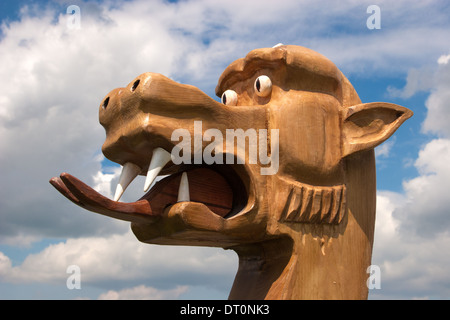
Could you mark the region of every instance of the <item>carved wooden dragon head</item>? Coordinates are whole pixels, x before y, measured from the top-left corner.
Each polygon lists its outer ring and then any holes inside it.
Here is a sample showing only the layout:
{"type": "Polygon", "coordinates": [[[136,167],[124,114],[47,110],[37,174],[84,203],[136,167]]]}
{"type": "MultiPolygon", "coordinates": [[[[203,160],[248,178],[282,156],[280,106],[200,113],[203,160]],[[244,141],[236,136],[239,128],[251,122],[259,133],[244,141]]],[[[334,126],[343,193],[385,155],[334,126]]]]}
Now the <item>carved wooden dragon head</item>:
{"type": "Polygon", "coordinates": [[[370,265],[375,218],[375,198],[376,194],[374,148],[391,136],[398,127],[413,114],[409,109],[389,103],[362,103],[352,85],[330,60],[306,47],[280,45],[273,48],[257,49],[228,66],[219,79],[216,92],[222,101],[218,102],[193,86],[181,84],[155,73],[142,73],[126,87],[113,90],[105,97],[99,108],[100,122],[106,130],[106,140],[101,150],[108,159],[124,166],[114,201],[105,197],[66,172],[49,181],[67,198],[83,208],[115,218],[130,221],[133,232],[140,241],[155,244],[213,246],[236,250],[239,256],[239,269],[229,298],[273,299],[324,298],[367,298],[366,269],[370,265]],[[148,175],[144,189],[149,191],[134,203],[119,202],[120,195],[136,175],[148,175]],[[155,183],[156,176],[167,176],[155,183]]]}

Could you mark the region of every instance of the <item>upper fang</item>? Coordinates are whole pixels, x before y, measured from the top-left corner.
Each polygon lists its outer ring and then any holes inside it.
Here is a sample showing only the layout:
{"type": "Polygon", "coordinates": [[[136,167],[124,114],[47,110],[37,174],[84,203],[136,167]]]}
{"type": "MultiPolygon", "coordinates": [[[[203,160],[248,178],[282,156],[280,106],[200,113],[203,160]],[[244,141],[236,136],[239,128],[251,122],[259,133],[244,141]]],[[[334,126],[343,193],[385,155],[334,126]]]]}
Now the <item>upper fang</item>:
{"type": "Polygon", "coordinates": [[[149,166],[147,175],[144,187],[144,192],[147,192],[150,187],[159,173],[162,169],[171,159],[171,154],[165,150],[161,148],[157,148],[155,149],[154,149],[152,158],[149,166]]]}

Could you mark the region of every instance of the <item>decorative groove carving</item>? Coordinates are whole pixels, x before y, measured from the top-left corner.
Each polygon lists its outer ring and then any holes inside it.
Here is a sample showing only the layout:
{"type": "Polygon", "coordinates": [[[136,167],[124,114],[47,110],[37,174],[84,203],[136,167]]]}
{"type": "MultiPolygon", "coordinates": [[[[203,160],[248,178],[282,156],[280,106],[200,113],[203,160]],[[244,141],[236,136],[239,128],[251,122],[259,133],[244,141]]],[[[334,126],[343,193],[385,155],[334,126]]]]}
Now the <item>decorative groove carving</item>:
{"type": "Polygon", "coordinates": [[[296,184],[291,186],[289,194],[287,198],[284,212],[281,214],[280,221],[285,222],[304,223],[327,224],[339,224],[342,220],[345,214],[346,208],[346,185],[329,186],[315,186],[304,184],[296,184]]]}

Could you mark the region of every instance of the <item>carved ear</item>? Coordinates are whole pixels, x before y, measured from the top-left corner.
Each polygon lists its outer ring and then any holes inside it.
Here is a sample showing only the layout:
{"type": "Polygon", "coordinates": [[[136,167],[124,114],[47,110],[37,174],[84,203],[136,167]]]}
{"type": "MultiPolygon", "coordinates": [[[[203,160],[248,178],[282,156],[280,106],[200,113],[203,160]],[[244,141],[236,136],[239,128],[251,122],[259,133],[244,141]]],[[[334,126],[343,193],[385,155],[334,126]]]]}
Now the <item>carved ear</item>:
{"type": "Polygon", "coordinates": [[[394,104],[389,103],[375,102],[355,105],[341,111],[343,124],[342,126],[343,134],[343,141],[342,145],[343,157],[361,151],[372,149],[379,145],[387,139],[399,128],[402,123],[413,115],[412,111],[404,107],[394,104]]]}

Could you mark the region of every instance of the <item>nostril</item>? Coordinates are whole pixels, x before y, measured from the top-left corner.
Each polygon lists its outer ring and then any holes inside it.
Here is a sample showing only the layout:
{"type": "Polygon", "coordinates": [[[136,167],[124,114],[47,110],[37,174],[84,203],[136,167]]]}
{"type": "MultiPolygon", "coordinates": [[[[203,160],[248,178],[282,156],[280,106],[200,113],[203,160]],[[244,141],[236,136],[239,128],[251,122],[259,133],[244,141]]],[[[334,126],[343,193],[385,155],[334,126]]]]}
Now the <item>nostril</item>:
{"type": "Polygon", "coordinates": [[[138,86],[140,82],[139,78],[138,80],[136,80],[133,84],[132,88],[131,89],[132,92],[135,91],[135,90],[138,86]]]}
{"type": "Polygon", "coordinates": [[[102,108],[105,109],[107,108],[109,101],[110,98],[108,96],[104,101],[102,105],[102,108]]]}

